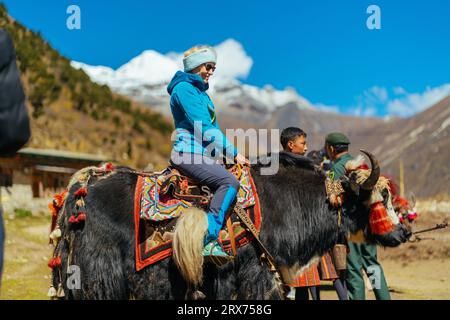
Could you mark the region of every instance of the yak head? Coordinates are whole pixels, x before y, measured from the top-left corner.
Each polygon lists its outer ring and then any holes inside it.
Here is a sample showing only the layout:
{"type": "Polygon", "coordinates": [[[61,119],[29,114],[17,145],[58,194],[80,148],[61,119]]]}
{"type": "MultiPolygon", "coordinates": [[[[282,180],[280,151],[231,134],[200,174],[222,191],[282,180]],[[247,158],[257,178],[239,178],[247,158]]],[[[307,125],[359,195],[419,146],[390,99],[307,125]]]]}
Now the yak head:
{"type": "Polygon", "coordinates": [[[413,218],[412,211],[407,203],[399,198],[394,196],[391,189],[392,183],[388,178],[380,174],[380,167],[378,162],[374,155],[367,151],[361,150],[370,160],[371,168],[364,164],[364,157],[360,156],[346,163],[346,174],[341,178],[340,183],[344,191],[343,211],[347,211],[346,213],[360,222],[356,231],[355,228],[349,237],[351,241],[358,242],[365,241],[379,244],[384,246],[395,247],[408,240],[411,235],[411,227],[407,222],[411,219],[403,219],[404,214],[413,218]],[[361,216],[361,212],[366,213],[361,216]]]}
{"type": "Polygon", "coordinates": [[[395,211],[399,218],[400,222],[412,229],[416,218],[418,217],[418,213],[416,207],[416,202],[414,194],[411,194],[410,199],[407,199],[398,195],[393,192],[395,190],[393,186],[391,187],[392,197],[392,203],[395,211]]]}

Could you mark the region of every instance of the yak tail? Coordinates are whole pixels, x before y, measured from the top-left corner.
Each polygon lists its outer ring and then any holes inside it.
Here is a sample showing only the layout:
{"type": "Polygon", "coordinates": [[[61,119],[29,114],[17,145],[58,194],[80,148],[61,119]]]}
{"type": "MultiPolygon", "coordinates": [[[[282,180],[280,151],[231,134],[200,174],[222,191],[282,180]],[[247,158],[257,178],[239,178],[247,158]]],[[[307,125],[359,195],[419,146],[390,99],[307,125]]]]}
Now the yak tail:
{"type": "Polygon", "coordinates": [[[192,207],[185,211],[183,215],[178,220],[175,229],[173,239],[173,254],[174,260],[185,280],[192,285],[197,286],[202,284],[203,276],[203,263],[204,261],[202,253],[204,245],[204,239],[208,226],[208,222],[206,213],[198,208],[192,207]]]}

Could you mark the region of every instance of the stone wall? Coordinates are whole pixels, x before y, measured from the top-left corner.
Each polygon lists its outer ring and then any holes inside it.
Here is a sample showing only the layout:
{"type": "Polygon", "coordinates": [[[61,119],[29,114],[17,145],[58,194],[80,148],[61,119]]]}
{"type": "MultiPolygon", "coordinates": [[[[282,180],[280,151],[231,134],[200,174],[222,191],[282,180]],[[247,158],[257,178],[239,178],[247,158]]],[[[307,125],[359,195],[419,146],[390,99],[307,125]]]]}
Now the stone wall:
{"type": "Polygon", "coordinates": [[[52,200],[51,194],[47,197],[41,198],[32,198],[32,190],[30,185],[23,185],[17,184],[7,190],[6,188],[0,188],[0,202],[3,207],[4,214],[5,216],[14,217],[14,209],[21,209],[30,211],[33,215],[44,214],[50,214],[49,210],[48,205],[52,200]]]}

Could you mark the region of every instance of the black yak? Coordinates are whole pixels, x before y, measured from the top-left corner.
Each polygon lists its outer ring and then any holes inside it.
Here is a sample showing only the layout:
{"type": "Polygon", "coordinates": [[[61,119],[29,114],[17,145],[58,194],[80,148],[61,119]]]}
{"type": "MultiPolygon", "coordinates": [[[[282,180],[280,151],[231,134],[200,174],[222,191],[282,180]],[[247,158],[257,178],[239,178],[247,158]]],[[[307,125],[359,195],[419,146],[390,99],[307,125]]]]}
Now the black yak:
{"type": "MultiPolygon", "coordinates": [[[[53,268],[53,286],[61,285],[65,292],[66,299],[183,299],[192,297],[192,283],[196,284],[207,299],[283,299],[284,293],[277,277],[260,259],[260,251],[255,241],[239,249],[235,260],[221,267],[206,263],[201,277],[184,279],[189,271],[180,272],[174,258],[167,258],[136,273],[135,265],[134,222],[133,218],[134,194],[137,176],[131,169],[121,168],[114,170],[109,175],[97,177],[88,173],[93,171],[88,168],[77,173],[69,185],[67,198],[58,218],[58,224],[62,233],[54,254],[61,258],[61,265],[53,268]],[[88,192],[84,199],[86,220],[75,229],[67,222],[78,198],[73,194],[81,187],[80,181],[84,181],[88,192]],[[78,266],[80,273],[80,287],[75,287],[72,273],[68,272],[68,265],[78,266]]],[[[410,234],[400,225],[389,235],[381,237],[371,237],[368,226],[368,214],[366,200],[378,179],[379,169],[376,160],[369,155],[373,169],[363,182],[357,181],[360,190],[356,190],[350,179],[346,192],[347,202],[352,204],[339,215],[329,204],[325,188],[325,173],[308,158],[279,153],[280,167],[275,175],[261,175],[262,163],[251,167],[251,171],[259,196],[263,217],[260,238],[272,255],[284,281],[297,275],[300,270],[332,248],[340,238],[363,229],[368,240],[384,245],[393,246],[405,241],[410,234]]],[[[204,213],[198,212],[185,215],[178,220],[175,239],[184,239],[185,243],[177,244],[183,246],[202,241],[201,229],[205,228],[204,213]],[[200,232],[187,228],[188,224],[193,228],[198,228],[200,232]],[[189,218],[195,217],[194,224],[189,218]]]]}

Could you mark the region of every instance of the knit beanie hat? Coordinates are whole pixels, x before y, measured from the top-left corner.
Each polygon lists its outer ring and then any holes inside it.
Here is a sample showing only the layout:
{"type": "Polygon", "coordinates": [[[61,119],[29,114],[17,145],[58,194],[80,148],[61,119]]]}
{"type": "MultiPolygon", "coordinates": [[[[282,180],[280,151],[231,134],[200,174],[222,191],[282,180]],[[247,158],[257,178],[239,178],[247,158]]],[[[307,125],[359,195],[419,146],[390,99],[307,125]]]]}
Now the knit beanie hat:
{"type": "Polygon", "coordinates": [[[184,69],[185,72],[189,72],[202,64],[209,62],[211,62],[216,63],[217,57],[217,55],[215,51],[212,47],[206,47],[194,52],[183,59],[184,69]]]}

